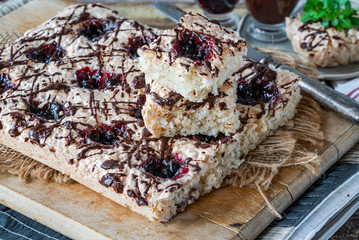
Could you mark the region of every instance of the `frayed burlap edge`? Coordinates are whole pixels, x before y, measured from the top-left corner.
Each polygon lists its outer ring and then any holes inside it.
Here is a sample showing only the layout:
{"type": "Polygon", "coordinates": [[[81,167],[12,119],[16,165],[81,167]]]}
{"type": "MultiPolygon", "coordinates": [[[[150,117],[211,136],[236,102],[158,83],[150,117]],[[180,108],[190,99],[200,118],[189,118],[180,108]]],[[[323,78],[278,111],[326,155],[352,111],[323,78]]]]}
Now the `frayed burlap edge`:
{"type": "Polygon", "coordinates": [[[300,72],[305,74],[310,77],[314,79],[321,79],[323,78],[319,73],[315,67],[315,65],[304,61],[292,55],[286,53],[294,53],[282,49],[266,48],[267,47],[251,46],[253,47],[264,54],[273,56],[277,63],[278,62],[287,65],[300,72]]]}
{"type": "Polygon", "coordinates": [[[262,196],[273,213],[280,219],[281,216],[270,203],[264,192],[270,187],[273,179],[279,172],[281,167],[296,166],[302,166],[308,169],[317,176],[320,172],[320,163],[322,159],[316,152],[322,147],[324,137],[320,129],[321,115],[321,107],[313,100],[304,96],[298,106],[296,116],[283,127],[273,133],[260,144],[257,148],[252,151],[245,157],[244,161],[240,167],[232,172],[232,174],[225,179],[224,184],[239,187],[248,187],[257,189],[262,196]]]}
{"type": "Polygon", "coordinates": [[[225,180],[225,184],[240,187],[248,186],[254,188],[258,185],[265,190],[267,190],[273,178],[279,171],[281,167],[301,165],[311,170],[314,174],[318,174],[320,170],[318,166],[320,159],[316,152],[321,146],[323,142],[323,135],[320,129],[320,117],[321,107],[314,101],[307,97],[303,97],[297,109],[297,113],[293,119],[289,121],[286,125],[273,133],[268,137],[255,149],[247,154],[241,166],[237,169],[225,180]]]}
{"type": "MultiPolygon", "coordinates": [[[[312,99],[304,97],[298,107],[296,116],[283,127],[273,133],[256,148],[247,155],[243,164],[229,176],[225,179],[224,184],[239,187],[247,186],[257,189],[264,199],[269,207],[276,216],[280,218],[281,216],[271,204],[263,191],[269,188],[273,178],[279,171],[283,167],[300,165],[305,167],[310,170],[315,174],[319,174],[320,164],[321,159],[316,153],[323,141],[323,135],[320,129],[320,106],[312,99]]],[[[0,173],[7,172],[18,176],[23,181],[30,181],[35,178],[62,183],[72,183],[73,181],[70,177],[59,172],[49,167],[0,144],[0,173]]],[[[275,49],[259,47],[254,47],[258,50],[266,54],[274,56],[277,62],[281,62],[315,79],[321,78],[318,71],[311,66],[306,64],[299,59],[275,49]]],[[[0,47],[14,40],[23,34],[17,33],[2,33],[0,36],[0,47]]]]}
{"type": "Polygon", "coordinates": [[[70,177],[59,172],[49,167],[30,158],[7,147],[1,144],[0,145],[0,174],[7,172],[16,175],[23,181],[29,182],[31,179],[36,178],[42,179],[48,181],[52,181],[60,183],[72,183],[73,181],[70,177]]]}

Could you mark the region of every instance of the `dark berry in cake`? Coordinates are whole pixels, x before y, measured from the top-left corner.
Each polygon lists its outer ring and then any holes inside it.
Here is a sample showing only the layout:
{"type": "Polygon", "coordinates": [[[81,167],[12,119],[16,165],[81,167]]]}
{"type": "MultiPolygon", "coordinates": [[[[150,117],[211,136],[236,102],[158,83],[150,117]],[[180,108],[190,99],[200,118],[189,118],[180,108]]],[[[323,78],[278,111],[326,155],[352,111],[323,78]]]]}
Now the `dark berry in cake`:
{"type": "Polygon", "coordinates": [[[143,163],[142,166],[146,172],[147,172],[153,175],[153,176],[165,179],[177,179],[182,177],[189,171],[188,166],[178,154],[173,155],[170,159],[158,158],[153,157],[143,163]]]}
{"type": "Polygon", "coordinates": [[[142,108],[138,108],[136,107],[130,110],[130,114],[129,115],[135,118],[142,119],[143,119],[142,112],[142,108]]]}
{"type": "Polygon", "coordinates": [[[88,67],[86,67],[76,71],[76,79],[78,83],[78,85],[82,88],[93,89],[97,89],[99,85],[98,82],[100,82],[100,75],[98,74],[98,70],[92,70],[88,67]]]}
{"type": "Polygon", "coordinates": [[[64,109],[62,105],[58,103],[48,103],[41,107],[39,107],[40,103],[36,101],[33,101],[29,106],[29,111],[33,114],[38,117],[43,118],[47,120],[53,120],[57,121],[61,119],[64,115],[64,109]]]}
{"type": "Polygon", "coordinates": [[[237,103],[253,106],[262,103],[274,102],[278,98],[279,94],[277,86],[275,82],[276,76],[276,72],[271,69],[266,65],[261,63],[252,62],[245,65],[241,70],[243,71],[248,68],[251,68],[254,73],[254,75],[250,77],[244,77],[238,81],[237,98],[237,103]]]}
{"type": "Polygon", "coordinates": [[[65,54],[63,49],[55,42],[48,44],[44,44],[36,48],[34,48],[27,50],[26,54],[27,58],[36,62],[47,63],[51,62],[52,61],[57,61],[61,59],[64,55],[65,54]]]}
{"type": "Polygon", "coordinates": [[[9,76],[7,75],[9,74],[1,73],[0,74],[0,94],[5,92],[14,87],[14,85],[11,81],[9,76]]]}
{"type": "Polygon", "coordinates": [[[134,77],[132,82],[132,86],[136,89],[144,89],[146,85],[145,78],[145,74],[143,73],[139,75],[134,77]]]}
{"type": "Polygon", "coordinates": [[[101,90],[106,88],[113,87],[122,83],[123,79],[123,78],[121,74],[117,74],[96,70],[98,69],[91,69],[88,67],[86,67],[76,71],[76,78],[78,85],[82,88],[92,89],[96,89],[101,90]]]}
{"type": "Polygon", "coordinates": [[[187,172],[188,174],[189,169],[188,167],[184,167],[182,166],[177,172],[177,173],[175,177],[175,179],[179,179],[183,177],[187,172]]]}
{"type": "Polygon", "coordinates": [[[104,87],[102,88],[106,88],[113,87],[119,85],[122,81],[122,76],[118,74],[104,73],[102,73],[103,76],[101,77],[105,78],[104,83],[104,87]]]}
{"type": "Polygon", "coordinates": [[[141,47],[145,45],[148,45],[155,39],[150,37],[145,36],[143,37],[129,38],[128,40],[129,42],[127,46],[125,46],[125,49],[126,51],[132,59],[135,59],[139,57],[138,53],[137,55],[137,50],[141,47]]]}
{"type": "Polygon", "coordinates": [[[64,114],[64,110],[62,105],[58,103],[53,103],[49,104],[49,109],[47,113],[47,117],[50,119],[58,120],[62,118],[64,114]]]}
{"type": "Polygon", "coordinates": [[[146,100],[146,96],[147,95],[143,94],[139,96],[137,104],[138,105],[141,107],[145,104],[146,100]]]}
{"type": "Polygon", "coordinates": [[[134,104],[133,107],[128,111],[130,111],[129,115],[136,118],[141,119],[143,119],[142,112],[143,105],[145,104],[146,99],[146,95],[143,94],[138,97],[138,100],[135,106],[134,104]]]}
{"type": "Polygon", "coordinates": [[[200,63],[205,60],[209,60],[213,58],[215,42],[212,36],[197,33],[193,31],[186,30],[182,30],[177,32],[176,40],[173,46],[172,51],[176,54],[182,57],[190,58],[198,63],[200,63]]]}
{"type": "Polygon", "coordinates": [[[120,137],[125,139],[130,137],[127,127],[123,124],[117,123],[118,124],[110,125],[106,125],[104,124],[96,126],[95,127],[84,130],[84,135],[85,139],[89,139],[95,142],[100,143],[106,145],[111,145],[117,141],[120,140],[120,137]]]}
{"type": "Polygon", "coordinates": [[[156,177],[167,179],[171,179],[174,178],[180,169],[181,168],[181,164],[172,158],[168,163],[165,159],[157,159],[153,158],[146,161],[143,165],[145,171],[151,174],[156,177]]]}
{"type": "Polygon", "coordinates": [[[192,135],[191,139],[192,138],[193,140],[202,141],[200,142],[210,143],[217,138],[213,137],[215,136],[210,136],[199,134],[195,135],[192,135]]]}
{"type": "Polygon", "coordinates": [[[79,30],[79,34],[84,36],[90,40],[93,41],[97,41],[102,38],[102,37],[108,33],[113,31],[116,27],[117,26],[115,18],[111,17],[107,19],[100,19],[94,18],[83,22],[83,27],[79,30]]]}

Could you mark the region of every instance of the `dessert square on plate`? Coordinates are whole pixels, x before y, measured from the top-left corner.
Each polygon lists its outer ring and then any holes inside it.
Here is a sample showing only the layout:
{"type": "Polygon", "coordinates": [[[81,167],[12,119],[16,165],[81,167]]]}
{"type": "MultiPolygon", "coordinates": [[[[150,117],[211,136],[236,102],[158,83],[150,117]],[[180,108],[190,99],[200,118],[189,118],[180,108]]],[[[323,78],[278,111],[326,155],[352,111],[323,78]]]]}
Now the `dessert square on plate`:
{"type": "Polygon", "coordinates": [[[300,14],[296,17],[286,19],[286,32],[294,50],[305,62],[314,64],[320,67],[332,67],[357,62],[359,61],[359,30],[355,28],[347,30],[342,30],[340,31],[333,27],[326,28],[319,22],[307,22],[305,23],[301,22],[301,16],[300,14]]]}

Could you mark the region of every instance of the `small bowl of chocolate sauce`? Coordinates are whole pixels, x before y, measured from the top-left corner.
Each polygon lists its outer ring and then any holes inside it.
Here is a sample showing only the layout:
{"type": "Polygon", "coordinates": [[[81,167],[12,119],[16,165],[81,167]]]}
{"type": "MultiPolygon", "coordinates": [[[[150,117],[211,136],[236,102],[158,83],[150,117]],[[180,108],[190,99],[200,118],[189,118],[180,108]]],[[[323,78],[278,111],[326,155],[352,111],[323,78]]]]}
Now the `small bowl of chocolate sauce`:
{"type": "Polygon", "coordinates": [[[233,10],[238,2],[240,1],[238,0],[197,0],[198,5],[204,10],[206,16],[207,16],[211,19],[213,19],[219,21],[221,25],[230,28],[234,29],[237,27],[239,20],[239,16],[234,13],[233,10]]]}
{"type": "Polygon", "coordinates": [[[267,42],[277,42],[286,40],[287,38],[285,31],[285,17],[289,16],[299,0],[246,0],[246,4],[249,11],[253,18],[253,22],[248,26],[247,31],[251,36],[260,41],[267,42]]]}

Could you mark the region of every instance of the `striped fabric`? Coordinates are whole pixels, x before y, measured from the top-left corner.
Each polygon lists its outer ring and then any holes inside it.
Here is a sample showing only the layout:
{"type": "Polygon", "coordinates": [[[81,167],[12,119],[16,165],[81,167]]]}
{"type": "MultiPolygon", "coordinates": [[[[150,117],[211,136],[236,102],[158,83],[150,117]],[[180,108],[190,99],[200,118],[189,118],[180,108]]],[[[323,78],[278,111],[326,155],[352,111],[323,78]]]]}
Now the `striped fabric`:
{"type": "Polygon", "coordinates": [[[333,82],[334,88],[336,90],[346,95],[355,100],[359,101],[359,78],[358,78],[347,81],[337,81],[333,82]]]}
{"type": "Polygon", "coordinates": [[[70,239],[61,234],[37,222],[5,206],[0,204],[0,240],[68,240],[70,239]]]}
{"type": "Polygon", "coordinates": [[[26,3],[30,2],[32,0],[9,0],[1,5],[0,6],[0,17],[1,17],[16,9],[20,7],[26,3]]]}

